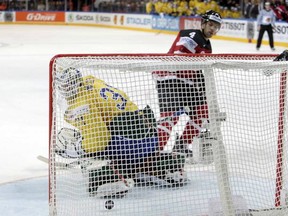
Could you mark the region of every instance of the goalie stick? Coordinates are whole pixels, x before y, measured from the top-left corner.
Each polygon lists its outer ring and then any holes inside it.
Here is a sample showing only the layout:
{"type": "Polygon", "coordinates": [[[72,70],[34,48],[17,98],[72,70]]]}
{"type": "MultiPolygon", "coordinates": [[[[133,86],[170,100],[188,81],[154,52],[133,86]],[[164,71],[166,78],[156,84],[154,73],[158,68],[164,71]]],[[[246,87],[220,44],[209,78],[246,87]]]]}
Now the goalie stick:
{"type": "MultiPolygon", "coordinates": [[[[61,169],[75,168],[76,166],[81,165],[84,161],[80,158],[72,162],[68,163],[62,162],[58,162],[60,161],[55,162],[55,166],[61,169]]],[[[126,186],[130,188],[134,186],[134,182],[128,181],[123,177],[117,169],[116,170],[112,162],[109,165],[113,171],[126,186]]],[[[48,158],[38,154],[37,159],[47,164],[49,164],[49,160],[48,158]]],[[[102,160],[101,161],[102,163],[102,160]]]]}
{"type": "MultiPolygon", "coordinates": [[[[113,162],[110,162],[109,165],[110,167],[113,171],[116,176],[124,183],[127,188],[127,191],[124,193],[127,193],[129,189],[133,188],[135,184],[134,180],[132,179],[125,179],[115,167],[114,168],[113,162]]],[[[80,157],[79,159],[78,159],[74,161],[69,163],[61,162],[55,162],[55,166],[61,169],[75,168],[76,166],[81,165],[81,169],[82,167],[82,163],[85,163],[83,159],[82,161],[80,157]]],[[[38,154],[37,159],[47,164],[49,164],[49,160],[48,158],[38,154]]],[[[103,162],[103,160],[100,161],[103,162]]]]}
{"type": "MultiPolygon", "coordinates": [[[[55,161],[55,166],[61,169],[74,168],[78,165],[82,164],[81,163],[81,162],[78,158],[77,160],[72,162],[68,163],[63,162],[55,161]]],[[[39,155],[38,154],[37,159],[47,164],[49,164],[49,160],[48,158],[41,155],[39,155]]]]}

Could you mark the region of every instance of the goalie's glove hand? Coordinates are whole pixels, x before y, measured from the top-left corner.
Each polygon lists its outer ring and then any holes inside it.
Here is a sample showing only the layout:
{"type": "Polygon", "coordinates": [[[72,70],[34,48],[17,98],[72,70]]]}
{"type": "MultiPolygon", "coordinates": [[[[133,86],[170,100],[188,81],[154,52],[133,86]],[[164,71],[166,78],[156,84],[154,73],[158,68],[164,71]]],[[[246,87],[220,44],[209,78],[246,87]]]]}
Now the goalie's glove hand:
{"type": "Polygon", "coordinates": [[[284,50],[281,54],[276,57],[273,61],[288,61],[288,50],[284,50]]]}
{"type": "MultiPolygon", "coordinates": [[[[276,57],[273,61],[288,61],[288,50],[284,50],[281,54],[276,57]]],[[[263,73],[265,76],[269,76],[273,75],[274,71],[273,69],[264,69],[263,73]]]]}
{"type": "Polygon", "coordinates": [[[67,128],[62,128],[57,135],[57,138],[55,148],[55,153],[65,158],[78,158],[85,153],[81,146],[82,144],[82,137],[79,131],[75,129],[67,128]]]}

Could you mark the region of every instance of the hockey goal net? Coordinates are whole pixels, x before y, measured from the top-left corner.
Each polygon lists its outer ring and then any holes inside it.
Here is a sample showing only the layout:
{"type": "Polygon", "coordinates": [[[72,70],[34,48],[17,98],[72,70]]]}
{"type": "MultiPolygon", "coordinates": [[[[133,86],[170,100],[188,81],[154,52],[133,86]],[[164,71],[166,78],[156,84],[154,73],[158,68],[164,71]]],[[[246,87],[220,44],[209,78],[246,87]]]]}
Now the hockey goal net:
{"type": "MultiPolygon", "coordinates": [[[[191,215],[196,216],[213,215],[288,215],[287,139],[286,125],[287,121],[287,62],[272,62],[276,55],[231,54],[191,55],[139,54],[89,54],[85,55],[57,55],[50,62],[50,104],[49,183],[49,195],[50,215],[113,215],[122,216],[149,215],[166,216],[191,215]],[[208,129],[209,135],[212,139],[210,146],[212,150],[212,159],[207,160],[199,158],[203,153],[199,144],[199,136],[195,136],[192,145],[193,156],[189,155],[183,169],[187,173],[188,183],[180,187],[166,187],[136,184],[121,198],[100,198],[96,195],[89,194],[89,176],[84,168],[83,161],[80,154],[78,158],[59,155],[59,132],[63,128],[77,129],[77,124],[72,124],[69,120],[78,118],[78,122],[83,121],[87,112],[96,117],[96,108],[77,109],[77,103],[85,107],[85,102],[67,102],[67,97],[63,96],[63,90],[57,86],[57,74],[70,68],[75,69],[81,73],[81,77],[92,76],[124,92],[129,99],[141,109],[149,105],[153,112],[157,123],[161,117],[159,98],[159,88],[156,83],[155,72],[169,72],[169,74],[185,73],[189,74],[199,71],[203,74],[205,87],[203,91],[208,110],[208,126],[198,125],[201,129],[208,129]],[[67,109],[74,110],[74,114],[67,114],[67,109]]],[[[179,135],[183,132],[191,117],[184,114],[179,117],[173,128],[169,140],[162,151],[171,152],[179,135]]],[[[97,124],[91,124],[95,120],[89,119],[85,123],[85,130],[90,132],[97,131],[97,124]]],[[[72,93],[75,83],[71,79],[65,88],[66,94],[72,93]]],[[[82,91],[89,91],[95,87],[92,80],[82,91]]],[[[102,116],[102,120],[109,126],[112,116],[102,116]]],[[[193,95],[185,94],[178,94],[179,97],[189,97],[193,99],[193,95]]],[[[85,97],[85,93],[79,92],[77,97],[85,97]]],[[[99,159],[98,168],[101,168],[103,160],[99,159]]],[[[115,170],[125,176],[125,170],[115,170]]],[[[119,95],[112,99],[118,100],[119,95]]],[[[175,101],[180,98],[170,98],[175,101]]],[[[74,143],[76,149],[80,146],[74,143]]],[[[193,83],[198,81],[190,79],[193,83]]],[[[183,77],[182,81],[188,81],[183,77]]],[[[88,100],[94,100],[92,96],[88,100]]]]}

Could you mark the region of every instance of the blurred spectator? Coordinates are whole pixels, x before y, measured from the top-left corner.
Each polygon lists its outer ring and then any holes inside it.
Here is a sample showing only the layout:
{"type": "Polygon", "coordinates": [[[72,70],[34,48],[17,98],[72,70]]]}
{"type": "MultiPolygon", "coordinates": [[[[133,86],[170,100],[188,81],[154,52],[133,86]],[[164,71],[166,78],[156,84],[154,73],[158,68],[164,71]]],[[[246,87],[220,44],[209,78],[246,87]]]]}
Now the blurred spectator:
{"type": "Polygon", "coordinates": [[[0,11],[3,11],[7,9],[7,5],[5,1],[3,0],[0,2],[0,11]]]}
{"type": "Polygon", "coordinates": [[[246,18],[250,18],[250,12],[252,8],[252,4],[251,0],[245,0],[244,5],[243,16],[246,18]]]}
{"type": "Polygon", "coordinates": [[[220,11],[221,16],[224,18],[231,18],[231,11],[227,8],[229,7],[225,7],[221,10],[223,11],[220,11]]]}
{"type": "MultiPolygon", "coordinates": [[[[243,17],[256,19],[259,12],[259,3],[261,0],[190,0],[65,0],[48,0],[48,5],[46,6],[45,4],[47,0],[28,0],[28,10],[44,10],[65,11],[63,10],[72,11],[91,11],[104,12],[125,13],[154,14],[176,16],[190,16],[202,14],[211,9],[221,14],[222,18],[239,18],[243,17]],[[243,7],[240,7],[240,2],[243,1],[243,7]]],[[[0,0],[0,10],[23,10],[27,10],[27,6],[26,1],[6,0],[0,0]],[[6,2],[7,6],[3,3],[6,2]]],[[[273,9],[277,15],[277,20],[287,20],[287,5],[286,0],[271,0],[272,2],[273,9]]]]}
{"type": "Polygon", "coordinates": [[[288,7],[285,1],[286,0],[276,0],[274,4],[271,5],[274,12],[276,16],[276,20],[284,21],[288,21],[288,7]]]}
{"type": "Polygon", "coordinates": [[[13,1],[9,2],[9,8],[8,9],[12,11],[16,11],[19,10],[18,4],[17,4],[16,0],[11,0],[13,1]]]}
{"type": "Polygon", "coordinates": [[[36,5],[34,0],[29,0],[28,5],[28,10],[33,10],[31,11],[36,10],[36,5]]]}
{"type": "Polygon", "coordinates": [[[259,15],[260,7],[258,0],[252,0],[252,7],[250,11],[250,18],[257,19],[258,13],[259,15]]]}
{"type": "Polygon", "coordinates": [[[37,6],[37,10],[39,11],[43,11],[47,8],[46,7],[44,0],[43,0],[39,2],[37,6]]]}
{"type": "Polygon", "coordinates": [[[192,11],[189,9],[188,4],[186,0],[181,0],[178,5],[177,10],[177,15],[180,16],[187,16],[191,15],[192,11]]]}
{"type": "Polygon", "coordinates": [[[220,13],[220,7],[218,3],[214,0],[211,0],[210,6],[211,4],[211,9],[215,11],[216,12],[220,13]]]}
{"type": "Polygon", "coordinates": [[[155,13],[155,9],[154,5],[153,0],[149,0],[146,4],[146,13],[149,14],[154,14],[155,13]]]}
{"type": "Polygon", "coordinates": [[[231,9],[231,18],[238,19],[236,18],[241,18],[242,14],[241,16],[241,12],[238,8],[240,7],[231,7],[230,11],[231,9]]]}

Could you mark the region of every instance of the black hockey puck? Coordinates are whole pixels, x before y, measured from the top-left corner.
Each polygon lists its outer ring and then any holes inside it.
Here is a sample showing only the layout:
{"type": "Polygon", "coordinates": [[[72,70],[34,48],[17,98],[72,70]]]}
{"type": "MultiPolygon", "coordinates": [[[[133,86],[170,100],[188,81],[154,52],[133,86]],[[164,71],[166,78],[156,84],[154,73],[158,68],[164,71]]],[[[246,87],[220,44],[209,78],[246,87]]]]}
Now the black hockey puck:
{"type": "Polygon", "coordinates": [[[109,210],[111,210],[114,206],[114,201],[110,200],[107,200],[105,203],[105,208],[109,210]]]}

